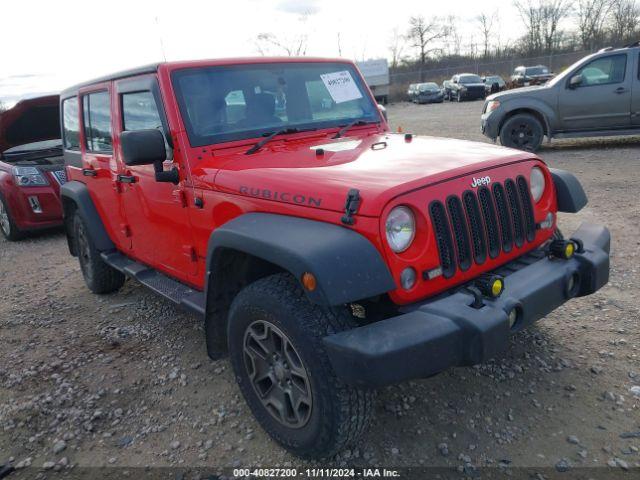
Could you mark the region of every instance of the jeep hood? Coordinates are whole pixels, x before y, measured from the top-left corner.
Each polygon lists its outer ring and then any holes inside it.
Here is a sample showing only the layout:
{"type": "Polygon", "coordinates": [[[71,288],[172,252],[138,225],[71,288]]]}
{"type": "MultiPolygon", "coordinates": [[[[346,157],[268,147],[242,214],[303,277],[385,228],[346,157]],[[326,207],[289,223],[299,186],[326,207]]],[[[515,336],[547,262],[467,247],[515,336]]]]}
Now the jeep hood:
{"type": "Polygon", "coordinates": [[[59,95],[47,95],[21,100],[8,110],[0,114],[0,154],[11,147],[47,140],[60,139],[59,95]]]}
{"type": "Polygon", "coordinates": [[[350,189],[359,189],[362,200],[358,215],[379,216],[387,203],[398,195],[448,179],[531,159],[532,155],[524,152],[483,143],[432,137],[414,137],[409,141],[401,134],[373,134],[360,138],[356,137],[334,140],[325,137],[310,143],[308,138],[302,146],[299,141],[283,141],[271,144],[262,154],[246,155],[241,152],[229,156],[229,161],[215,175],[215,184],[218,189],[231,193],[257,197],[340,212],[344,211],[346,195],[350,189]],[[324,155],[316,155],[316,148],[323,148],[324,155]]]}

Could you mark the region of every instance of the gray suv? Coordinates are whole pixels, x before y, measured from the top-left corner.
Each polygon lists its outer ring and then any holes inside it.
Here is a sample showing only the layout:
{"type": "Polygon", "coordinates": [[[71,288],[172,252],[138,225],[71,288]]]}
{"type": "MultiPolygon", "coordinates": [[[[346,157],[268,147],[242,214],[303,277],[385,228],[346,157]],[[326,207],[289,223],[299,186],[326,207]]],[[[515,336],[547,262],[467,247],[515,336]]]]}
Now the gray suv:
{"type": "Polygon", "coordinates": [[[635,44],[624,48],[614,49],[610,47],[581,59],[543,86],[530,87],[502,92],[489,96],[485,102],[481,119],[482,133],[495,141],[499,137],[502,145],[535,152],[540,146],[545,135],[548,139],[557,138],[640,134],[640,80],[639,61],[640,47],[635,44]]]}

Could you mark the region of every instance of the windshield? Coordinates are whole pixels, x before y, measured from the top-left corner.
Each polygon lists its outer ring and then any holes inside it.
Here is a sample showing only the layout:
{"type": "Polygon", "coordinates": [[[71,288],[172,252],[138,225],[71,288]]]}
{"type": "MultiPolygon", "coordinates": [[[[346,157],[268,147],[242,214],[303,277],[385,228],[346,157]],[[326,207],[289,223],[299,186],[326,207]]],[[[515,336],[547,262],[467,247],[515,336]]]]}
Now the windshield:
{"type": "Polygon", "coordinates": [[[420,85],[420,91],[438,90],[439,88],[437,84],[432,82],[428,82],[430,83],[425,83],[420,85]]]}
{"type": "Polygon", "coordinates": [[[549,72],[548,68],[540,66],[541,67],[528,67],[526,70],[526,75],[541,75],[548,74],[549,72]]]}
{"type": "Polygon", "coordinates": [[[463,76],[459,76],[459,83],[465,84],[476,83],[482,83],[482,81],[480,77],[476,75],[467,75],[463,76]]]}
{"type": "Polygon", "coordinates": [[[380,114],[353,66],[341,63],[299,63],[260,64],[229,66],[217,66],[179,70],[172,75],[172,80],[182,115],[192,146],[202,146],[226,141],[253,138],[283,129],[306,129],[336,127],[358,120],[371,122],[380,120],[380,114]]]}

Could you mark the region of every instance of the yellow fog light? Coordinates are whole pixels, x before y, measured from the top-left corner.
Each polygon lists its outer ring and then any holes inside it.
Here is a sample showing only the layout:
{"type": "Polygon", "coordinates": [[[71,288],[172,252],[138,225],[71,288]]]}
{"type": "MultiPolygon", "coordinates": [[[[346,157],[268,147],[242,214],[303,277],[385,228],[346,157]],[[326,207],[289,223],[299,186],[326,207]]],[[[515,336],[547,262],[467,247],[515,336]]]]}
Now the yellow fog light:
{"type": "Polygon", "coordinates": [[[576,250],[576,246],[573,241],[561,240],[554,240],[550,245],[550,253],[556,257],[568,260],[574,256],[576,250]]]}
{"type": "Polygon", "coordinates": [[[504,291],[504,280],[501,276],[497,275],[484,275],[476,280],[476,285],[483,295],[488,297],[495,298],[499,297],[504,291]]]}

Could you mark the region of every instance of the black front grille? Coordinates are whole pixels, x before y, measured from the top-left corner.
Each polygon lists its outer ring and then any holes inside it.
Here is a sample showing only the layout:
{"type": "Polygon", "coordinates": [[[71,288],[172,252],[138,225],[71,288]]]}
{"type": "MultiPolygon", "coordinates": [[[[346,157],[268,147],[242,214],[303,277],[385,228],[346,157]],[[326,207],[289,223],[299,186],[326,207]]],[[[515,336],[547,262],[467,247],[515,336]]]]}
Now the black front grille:
{"type": "Polygon", "coordinates": [[[441,202],[435,201],[430,206],[430,212],[433,226],[438,247],[442,270],[445,278],[450,278],[455,274],[456,268],[456,263],[453,245],[449,223],[444,206],[441,202]]]}
{"type": "Polygon", "coordinates": [[[519,247],[535,239],[535,225],[533,205],[528,184],[524,177],[520,176],[516,180],[508,179],[503,184],[495,182],[491,189],[485,186],[479,188],[477,194],[470,190],[465,191],[461,198],[452,194],[446,200],[446,205],[439,201],[432,202],[429,207],[431,219],[435,234],[444,277],[451,278],[459,268],[462,272],[469,269],[473,263],[483,264],[488,257],[495,258],[503,251],[508,254],[514,246],[519,247]]]}
{"type": "Polygon", "coordinates": [[[456,246],[458,265],[462,271],[468,270],[471,265],[471,255],[468,228],[462,208],[461,200],[455,196],[450,196],[447,200],[447,204],[451,221],[452,228],[456,246]]]}

